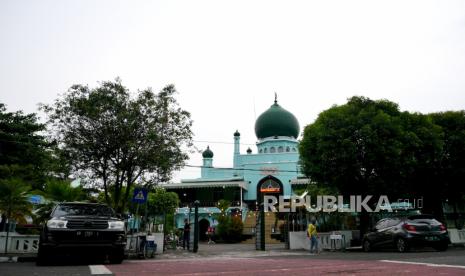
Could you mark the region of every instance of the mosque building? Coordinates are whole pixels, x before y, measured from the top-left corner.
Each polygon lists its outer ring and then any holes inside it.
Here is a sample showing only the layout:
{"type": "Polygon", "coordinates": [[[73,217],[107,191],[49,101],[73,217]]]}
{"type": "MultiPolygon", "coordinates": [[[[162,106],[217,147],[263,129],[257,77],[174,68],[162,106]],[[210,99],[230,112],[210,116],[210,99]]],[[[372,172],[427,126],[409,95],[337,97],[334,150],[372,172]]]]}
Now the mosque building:
{"type": "Polygon", "coordinates": [[[203,151],[203,164],[200,178],[192,179],[184,179],[179,183],[166,183],[163,187],[178,194],[183,207],[177,209],[175,217],[177,227],[182,228],[185,218],[193,219],[193,212],[192,203],[196,200],[200,201],[199,216],[200,233],[204,233],[203,228],[216,224],[213,214],[219,214],[218,201],[224,199],[231,202],[230,212],[241,215],[245,222],[248,213],[256,210],[258,201],[263,194],[292,196],[294,186],[308,183],[300,171],[297,139],[300,131],[299,123],[294,115],[279,105],[276,98],[273,104],[259,116],[255,123],[255,133],[257,138],[256,147],[256,153],[253,153],[251,148],[247,148],[245,153],[241,152],[240,142],[241,136],[237,130],[233,135],[234,142],[233,163],[232,168],[215,168],[213,164],[214,152],[210,147],[203,151]]]}

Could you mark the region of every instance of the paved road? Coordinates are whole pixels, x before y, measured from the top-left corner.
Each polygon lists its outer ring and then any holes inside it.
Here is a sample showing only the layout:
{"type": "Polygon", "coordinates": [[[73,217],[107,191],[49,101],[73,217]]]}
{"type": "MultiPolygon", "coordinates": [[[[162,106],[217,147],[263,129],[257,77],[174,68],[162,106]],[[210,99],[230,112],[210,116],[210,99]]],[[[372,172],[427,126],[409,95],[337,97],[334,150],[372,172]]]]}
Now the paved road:
{"type": "Polygon", "coordinates": [[[136,273],[141,276],[150,275],[284,275],[282,274],[291,275],[405,275],[409,274],[418,275],[461,275],[465,274],[465,266],[460,268],[456,267],[442,267],[413,264],[404,264],[376,261],[319,259],[305,258],[292,259],[286,258],[274,257],[270,258],[199,259],[194,260],[173,261],[156,261],[149,262],[135,261],[127,262],[122,265],[114,266],[107,266],[116,276],[131,276],[136,273]]]}
{"type": "Polygon", "coordinates": [[[4,276],[31,275],[54,275],[67,276],[96,275],[106,273],[120,276],[151,275],[276,275],[280,274],[295,275],[402,275],[410,274],[417,275],[465,275],[465,248],[452,248],[445,252],[437,252],[424,250],[401,254],[396,252],[374,252],[370,253],[358,252],[323,252],[318,255],[312,255],[303,251],[290,251],[279,248],[263,252],[251,250],[240,245],[218,245],[206,248],[197,254],[180,251],[170,252],[154,259],[142,260],[126,260],[122,265],[103,265],[96,263],[90,266],[85,263],[70,262],[58,266],[36,267],[33,262],[19,263],[0,263],[0,275],[4,276]]]}

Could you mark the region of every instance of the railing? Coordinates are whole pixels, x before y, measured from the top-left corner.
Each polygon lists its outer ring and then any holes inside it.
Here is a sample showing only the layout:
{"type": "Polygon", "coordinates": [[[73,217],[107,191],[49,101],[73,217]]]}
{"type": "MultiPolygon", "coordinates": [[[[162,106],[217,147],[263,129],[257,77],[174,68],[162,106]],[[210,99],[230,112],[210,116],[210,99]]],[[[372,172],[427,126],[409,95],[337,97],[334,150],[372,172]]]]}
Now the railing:
{"type": "Polygon", "coordinates": [[[318,234],[319,238],[319,245],[321,249],[328,250],[345,250],[346,246],[346,242],[345,235],[343,234],[323,233],[320,233],[318,234]]]}
{"type": "MultiPolygon", "coordinates": [[[[345,233],[333,232],[325,232],[323,233],[318,233],[318,246],[320,250],[344,250],[348,245],[348,241],[350,241],[349,237],[345,233]]],[[[310,250],[310,239],[306,235],[306,231],[300,231],[296,232],[289,232],[290,242],[290,249],[301,249],[310,250]]]]}
{"type": "MultiPolygon", "coordinates": [[[[15,233],[9,233],[8,242],[7,254],[33,254],[37,253],[39,245],[39,235],[22,235],[15,233]]],[[[6,233],[2,232],[0,235],[0,253],[5,253],[5,249],[6,233]]]]}

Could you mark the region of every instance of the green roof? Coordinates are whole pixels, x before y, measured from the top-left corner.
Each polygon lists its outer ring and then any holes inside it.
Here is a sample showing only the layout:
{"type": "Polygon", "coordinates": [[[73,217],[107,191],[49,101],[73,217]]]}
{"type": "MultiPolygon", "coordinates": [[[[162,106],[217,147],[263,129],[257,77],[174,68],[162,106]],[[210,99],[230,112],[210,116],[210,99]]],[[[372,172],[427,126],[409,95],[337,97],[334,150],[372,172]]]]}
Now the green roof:
{"type": "Polygon", "coordinates": [[[213,153],[210,149],[208,145],[207,148],[205,151],[204,150],[202,154],[203,158],[213,158],[214,154],[213,153]]]}
{"type": "Polygon", "coordinates": [[[288,136],[296,138],[298,137],[300,129],[299,124],[295,116],[291,113],[280,106],[275,99],[275,102],[270,108],[260,115],[256,121],[255,126],[255,132],[258,139],[262,138],[278,136],[288,136]]]}

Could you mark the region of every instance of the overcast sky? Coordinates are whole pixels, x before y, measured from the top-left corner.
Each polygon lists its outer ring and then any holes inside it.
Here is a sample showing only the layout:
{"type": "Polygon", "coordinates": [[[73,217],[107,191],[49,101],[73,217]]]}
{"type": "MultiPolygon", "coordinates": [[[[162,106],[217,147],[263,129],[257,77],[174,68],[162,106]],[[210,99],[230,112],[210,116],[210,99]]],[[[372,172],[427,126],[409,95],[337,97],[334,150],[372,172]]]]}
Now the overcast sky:
{"type": "MultiPolygon", "coordinates": [[[[342,104],[352,95],[361,95],[376,99],[384,98],[398,103],[402,110],[428,112],[465,109],[465,1],[269,1],[191,1],[94,1],[40,1],[0,0],[0,102],[5,103],[10,111],[37,112],[37,103],[49,103],[75,83],[96,86],[98,81],[121,77],[124,85],[134,91],[150,87],[157,91],[167,84],[175,84],[181,106],[192,113],[195,147],[205,149],[207,145],[214,151],[214,166],[232,166],[233,134],[236,129],[240,130],[243,154],[249,145],[256,152],[254,127],[255,119],[273,103],[275,90],[280,105],[295,114],[302,127],[313,122],[320,112],[336,104],[342,104]]],[[[175,175],[174,180],[200,177],[197,169],[187,168],[175,175]]],[[[187,163],[201,166],[201,154],[195,152],[187,163]]]]}

